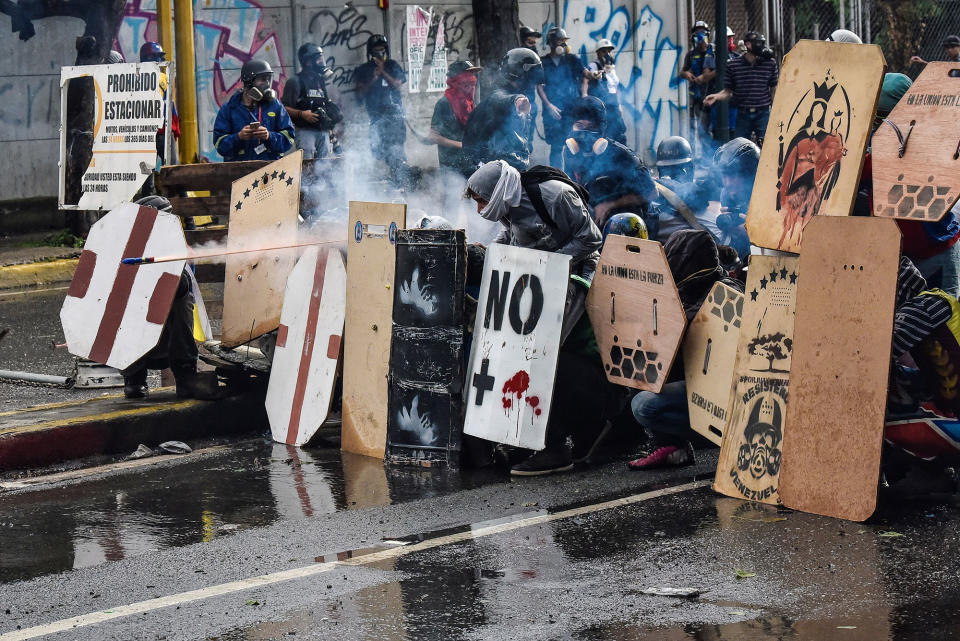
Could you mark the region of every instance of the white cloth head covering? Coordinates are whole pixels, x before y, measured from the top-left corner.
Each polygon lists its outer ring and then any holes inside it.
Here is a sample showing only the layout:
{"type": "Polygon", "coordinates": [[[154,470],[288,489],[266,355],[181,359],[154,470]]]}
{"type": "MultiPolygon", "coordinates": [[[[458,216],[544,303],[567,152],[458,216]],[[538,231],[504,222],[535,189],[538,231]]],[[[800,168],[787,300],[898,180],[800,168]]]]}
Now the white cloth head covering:
{"type": "Polygon", "coordinates": [[[467,189],[489,203],[480,212],[481,216],[487,220],[498,221],[502,219],[510,207],[516,207],[521,203],[522,189],[520,175],[518,171],[502,160],[498,160],[483,164],[468,180],[467,189]]]}

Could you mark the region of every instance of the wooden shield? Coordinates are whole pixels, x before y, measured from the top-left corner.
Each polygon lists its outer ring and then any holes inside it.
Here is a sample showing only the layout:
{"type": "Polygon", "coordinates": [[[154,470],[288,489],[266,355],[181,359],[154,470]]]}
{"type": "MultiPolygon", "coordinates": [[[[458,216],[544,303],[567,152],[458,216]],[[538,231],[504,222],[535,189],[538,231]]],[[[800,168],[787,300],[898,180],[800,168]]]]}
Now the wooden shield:
{"type": "Polygon", "coordinates": [[[389,359],[391,340],[395,262],[395,245],[398,231],[405,226],[406,205],[368,202],[350,202],[347,250],[347,283],[343,386],[343,420],[341,434],[341,447],[344,451],[384,458],[387,431],[389,359]]]}
{"type": "Polygon", "coordinates": [[[816,215],[847,216],[851,212],[885,69],[885,61],[879,46],[802,40],[787,53],[784,59],[755,180],[746,223],[751,242],[757,246],[793,252],[800,252],[803,228],[816,215]]]}
{"type": "Polygon", "coordinates": [[[185,265],[184,260],[161,263],[134,265],[121,265],[122,258],[149,256],[186,256],[187,248],[179,217],[126,202],[102,218],[91,229],[60,312],[61,322],[68,347],[72,354],[120,369],[127,368],[157,345],[185,265]]]}
{"type": "Polygon", "coordinates": [[[929,221],[937,221],[955,204],[960,194],[960,161],[957,154],[960,141],[956,122],[960,96],[960,65],[948,62],[930,62],[873,135],[871,143],[874,196],[874,216],[929,221]]]}
{"type": "MultiPolygon", "coordinates": [[[[227,251],[294,245],[297,241],[297,231],[302,152],[299,150],[233,182],[227,244],[227,251]]],[[[287,278],[296,261],[296,248],[258,253],[244,253],[228,255],[226,263],[221,341],[223,346],[230,347],[242,344],[278,328],[287,278]]]]}
{"type": "Polygon", "coordinates": [[[802,279],[797,292],[795,343],[790,378],[790,394],[783,443],[783,465],[780,476],[780,492],[783,503],[790,508],[857,521],[866,520],[875,510],[886,404],[901,235],[893,220],[858,218],[816,220],[810,225],[799,267],[802,279]]]}
{"type": "Polygon", "coordinates": [[[389,383],[389,405],[386,460],[396,462],[437,462],[458,465],[463,420],[464,354],[464,292],[466,272],[466,252],[465,235],[462,230],[417,230],[399,231],[397,245],[389,383]]]}
{"type": "Polygon", "coordinates": [[[716,444],[720,445],[726,421],[740,332],[744,295],[719,281],[714,286],[688,328],[683,341],[684,368],[691,428],[716,444]]]}
{"type": "Polygon", "coordinates": [[[340,251],[310,247],[305,251],[288,278],[266,399],[266,408],[274,441],[299,446],[306,444],[321,427],[329,411],[340,353],[346,302],[346,271],[340,251]]]}
{"type": "Polygon", "coordinates": [[[467,375],[465,395],[467,405],[464,433],[493,441],[528,449],[541,450],[545,447],[545,434],[550,412],[569,275],[570,256],[498,244],[493,244],[487,250],[467,375]]]}
{"type": "Polygon", "coordinates": [[[614,383],[638,389],[659,392],[666,380],[685,330],[686,318],[661,243],[617,235],[609,235],[606,240],[593,282],[587,297],[586,306],[601,354],[608,380],[614,383]]]}
{"type": "Polygon", "coordinates": [[[733,383],[714,485],[716,491],[738,498],[774,504],[779,503],[778,484],[791,363],[799,258],[753,255],[750,260],[733,383]]]}

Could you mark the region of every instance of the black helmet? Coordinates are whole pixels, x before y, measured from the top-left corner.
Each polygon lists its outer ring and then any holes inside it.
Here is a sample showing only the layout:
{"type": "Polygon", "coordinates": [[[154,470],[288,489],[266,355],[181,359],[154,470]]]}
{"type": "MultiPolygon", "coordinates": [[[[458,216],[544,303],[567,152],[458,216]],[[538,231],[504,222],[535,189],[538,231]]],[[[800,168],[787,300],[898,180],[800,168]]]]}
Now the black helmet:
{"type": "Polygon", "coordinates": [[[267,74],[272,74],[273,71],[269,63],[263,60],[251,59],[244,63],[241,69],[241,78],[245,87],[251,87],[256,77],[267,74]]]}
{"type": "Polygon", "coordinates": [[[556,45],[559,41],[568,39],[568,36],[564,29],[557,27],[553,27],[548,31],[546,36],[547,42],[551,48],[556,45]]]}
{"type": "Polygon", "coordinates": [[[528,77],[530,73],[537,69],[542,69],[541,60],[537,54],[528,48],[518,47],[508,51],[501,62],[500,69],[503,76],[509,80],[521,83],[528,77]]]}
{"type": "Polygon", "coordinates": [[[165,213],[172,213],[173,210],[171,202],[165,197],[158,195],[149,195],[135,201],[134,204],[153,208],[165,213]]]}
{"type": "Polygon", "coordinates": [[[658,167],[673,166],[692,162],[693,158],[692,150],[690,145],[686,139],[680,136],[670,136],[661,141],[658,146],[656,155],[658,167]]]}
{"type": "Polygon", "coordinates": [[[578,99],[574,104],[571,110],[571,114],[573,121],[584,120],[588,120],[596,124],[599,131],[604,132],[606,116],[606,110],[605,106],[601,100],[593,96],[587,96],[578,99]]]}
{"type": "Polygon", "coordinates": [[[960,46],[960,38],[956,35],[949,35],[943,40],[942,45],[943,47],[947,47],[960,46]]]}
{"type": "Polygon", "coordinates": [[[299,48],[297,53],[299,62],[302,67],[306,68],[315,66],[317,57],[323,58],[323,51],[321,47],[314,43],[304,43],[299,48]]]}
{"type": "Polygon", "coordinates": [[[745,138],[739,137],[731,140],[717,149],[714,156],[714,163],[721,173],[755,173],[760,159],[760,151],[756,144],[745,138]]]}
{"type": "Polygon", "coordinates": [[[389,57],[389,48],[388,41],[384,35],[380,34],[373,34],[368,40],[366,46],[367,56],[370,57],[374,49],[378,47],[384,47],[387,51],[389,57]]]}
{"type": "Polygon", "coordinates": [[[542,36],[541,32],[535,30],[529,27],[522,25],[519,30],[519,34],[521,42],[524,42],[527,38],[532,37],[537,38],[541,38],[542,36]]]}

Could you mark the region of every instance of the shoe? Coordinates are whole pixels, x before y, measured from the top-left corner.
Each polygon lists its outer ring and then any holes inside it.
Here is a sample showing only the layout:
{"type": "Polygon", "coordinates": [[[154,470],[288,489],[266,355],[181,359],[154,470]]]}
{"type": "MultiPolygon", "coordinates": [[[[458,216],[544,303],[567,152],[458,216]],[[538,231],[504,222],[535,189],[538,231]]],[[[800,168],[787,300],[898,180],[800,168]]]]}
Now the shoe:
{"type": "Polygon", "coordinates": [[[532,455],[524,461],[513,466],[510,473],[515,476],[536,476],[569,471],[573,469],[574,465],[571,445],[567,443],[561,446],[546,449],[532,455]]]}
{"type": "Polygon", "coordinates": [[[148,397],[147,374],[147,370],[145,370],[135,372],[129,375],[124,375],[124,395],[126,399],[134,400],[137,399],[145,399],[148,397]]]}
{"type": "Polygon", "coordinates": [[[184,399],[215,400],[223,397],[216,375],[211,372],[199,373],[195,371],[175,371],[176,393],[177,398],[184,399]]]}
{"type": "Polygon", "coordinates": [[[669,466],[679,467],[693,464],[695,461],[695,455],[691,444],[688,442],[681,446],[670,445],[659,447],[647,456],[630,461],[627,465],[631,470],[643,470],[669,466]]]}

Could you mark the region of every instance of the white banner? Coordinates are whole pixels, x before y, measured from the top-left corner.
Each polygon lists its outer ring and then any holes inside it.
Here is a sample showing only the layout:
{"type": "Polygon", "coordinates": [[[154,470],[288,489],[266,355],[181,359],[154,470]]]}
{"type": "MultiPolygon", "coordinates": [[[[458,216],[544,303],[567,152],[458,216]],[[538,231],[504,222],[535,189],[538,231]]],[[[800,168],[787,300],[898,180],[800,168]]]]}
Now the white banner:
{"type": "Polygon", "coordinates": [[[438,23],[437,32],[430,73],[428,80],[427,92],[438,92],[446,90],[446,76],[448,68],[445,41],[445,35],[444,24],[441,19],[438,23]]]}
{"type": "Polygon", "coordinates": [[[408,93],[419,93],[425,58],[425,53],[432,14],[414,5],[408,5],[406,22],[407,26],[407,40],[408,44],[407,55],[408,77],[408,93]]]}
{"type": "Polygon", "coordinates": [[[112,209],[133,197],[153,170],[157,162],[156,144],[157,132],[163,126],[168,110],[164,95],[167,63],[125,63],[118,64],[65,67],[61,68],[61,112],[60,207],[87,210],[112,209]],[[92,158],[82,178],[82,194],[78,203],[65,203],[67,88],[69,80],[84,77],[92,78],[95,94],[92,158]]]}
{"type": "Polygon", "coordinates": [[[487,250],[464,396],[467,404],[464,433],[497,442],[535,450],[543,449],[553,390],[569,274],[570,256],[497,244],[487,250]]]}

